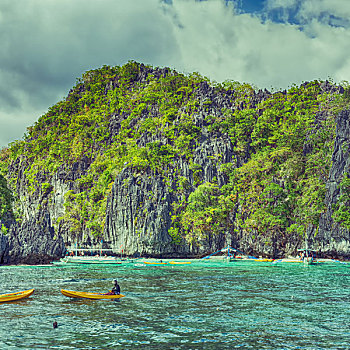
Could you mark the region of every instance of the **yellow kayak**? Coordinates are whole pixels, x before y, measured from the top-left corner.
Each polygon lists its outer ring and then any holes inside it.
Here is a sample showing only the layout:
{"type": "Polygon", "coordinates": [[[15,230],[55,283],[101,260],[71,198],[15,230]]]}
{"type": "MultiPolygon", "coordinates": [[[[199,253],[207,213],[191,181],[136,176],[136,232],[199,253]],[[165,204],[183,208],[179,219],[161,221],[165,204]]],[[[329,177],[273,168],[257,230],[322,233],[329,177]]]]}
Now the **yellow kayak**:
{"type": "Polygon", "coordinates": [[[169,264],[191,264],[191,262],[186,262],[174,261],[170,261],[169,264]]]}
{"type": "Polygon", "coordinates": [[[82,292],[74,291],[70,291],[62,289],[61,288],[61,293],[64,295],[68,297],[75,298],[96,299],[116,299],[124,297],[125,296],[121,294],[117,295],[108,295],[97,293],[82,292]]]}
{"type": "Polygon", "coordinates": [[[28,297],[32,294],[34,293],[34,289],[29,289],[31,290],[22,291],[13,293],[5,294],[0,295],[0,303],[3,302],[8,302],[20,300],[28,297]]]}
{"type": "Polygon", "coordinates": [[[254,261],[259,262],[270,262],[274,261],[274,259],[270,259],[267,258],[263,259],[254,259],[254,261]]]}
{"type": "Polygon", "coordinates": [[[164,262],[148,262],[144,261],[144,264],[157,265],[164,265],[168,263],[164,262]]]}

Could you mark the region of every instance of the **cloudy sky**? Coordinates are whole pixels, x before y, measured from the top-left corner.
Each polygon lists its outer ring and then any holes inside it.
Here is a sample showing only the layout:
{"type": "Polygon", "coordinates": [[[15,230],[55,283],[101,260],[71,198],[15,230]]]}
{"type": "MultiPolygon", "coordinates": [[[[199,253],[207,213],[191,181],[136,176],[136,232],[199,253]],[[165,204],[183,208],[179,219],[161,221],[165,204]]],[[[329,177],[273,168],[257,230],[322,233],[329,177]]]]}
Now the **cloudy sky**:
{"type": "Polygon", "coordinates": [[[32,125],[51,106],[63,98],[83,72],[106,65],[124,65],[129,59],[161,67],[167,66],[185,73],[196,71],[215,81],[232,80],[252,83],[258,87],[272,89],[283,88],[309,80],[331,78],[335,81],[350,80],[350,0],[91,0],[0,0],[0,149],[15,140],[22,138],[28,126],[32,125]]]}

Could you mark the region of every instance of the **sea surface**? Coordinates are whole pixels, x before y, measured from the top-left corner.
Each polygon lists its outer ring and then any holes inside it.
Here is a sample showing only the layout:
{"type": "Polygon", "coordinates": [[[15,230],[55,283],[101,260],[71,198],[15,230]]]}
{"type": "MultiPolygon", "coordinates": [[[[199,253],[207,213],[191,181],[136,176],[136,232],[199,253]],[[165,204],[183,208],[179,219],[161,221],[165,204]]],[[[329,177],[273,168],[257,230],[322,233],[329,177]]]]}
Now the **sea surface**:
{"type": "Polygon", "coordinates": [[[350,264],[334,263],[306,266],[302,264],[245,261],[228,263],[194,261],[189,265],[145,265],[140,262],[112,266],[94,265],[0,266],[0,294],[35,288],[35,293],[26,300],[0,304],[0,349],[328,349],[350,349],[350,264]],[[120,301],[71,299],[60,294],[60,288],[79,291],[106,292],[111,288],[116,277],[125,296],[120,301]],[[52,328],[56,320],[58,328],[52,328]]]}

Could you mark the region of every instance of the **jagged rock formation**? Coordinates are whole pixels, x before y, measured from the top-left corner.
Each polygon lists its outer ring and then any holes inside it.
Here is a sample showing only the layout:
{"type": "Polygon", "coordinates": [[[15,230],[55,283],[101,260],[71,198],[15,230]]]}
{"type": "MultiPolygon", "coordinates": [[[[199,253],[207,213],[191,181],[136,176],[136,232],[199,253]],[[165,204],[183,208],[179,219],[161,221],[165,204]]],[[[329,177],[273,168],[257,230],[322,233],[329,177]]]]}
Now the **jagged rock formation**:
{"type": "Polygon", "coordinates": [[[6,253],[3,259],[3,263],[8,264],[46,264],[63,256],[66,251],[62,237],[57,237],[50,222],[50,217],[49,213],[42,212],[26,221],[19,227],[16,225],[12,225],[10,231],[6,249],[6,253]]]}
{"type": "Polygon", "coordinates": [[[7,240],[7,236],[4,235],[0,233],[0,263],[3,263],[4,257],[8,244],[7,240]]]}
{"type": "MultiPolygon", "coordinates": [[[[136,174],[126,167],[115,180],[107,205],[106,222],[104,235],[106,242],[117,251],[121,249],[128,255],[157,256],[167,257],[186,256],[198,256],[208,251],[217,249],[223,245],[225,238],[221,236],[215,237],[202,241],[200,245],[191,245],[182,240],[181,244],[176,244],[168,232],[172,224],[171,215],[173,211],[172,205],[180,200],[172,191],[177,187],[176,179],[172,178],[170,183],[166,184],[167,179],[160,175],[149,172],[136,174]]],[[[192,179],[192,172],[186,163],[179,167],[188,178],[192,179]]],[[[213,173],[209,171],[205,172],[207,178],[212,179],[213,173]]]]}
{"type": "Polygon", "coordinates": [[[350,231],[336,223],[332,217],[333,209],[334,206],[338,201],[340,194],[339,184],[346,173],[349,173],[350,169],[350,110],[342,110],[335,121],[337,122],[336,135],[332,158],[332,166],[327,183],[327,189],[325,201],[327,206],[327,210],[325,214],[321,215],[319,229],[317,236],[313,243],[315,249],[319,250],[325,253],[326,255],[335,257],[340,256],[350,257],[350,231]]]}
{"type": "MultiPolygon", "coordinates": [[[[15,146],[2,156],[6,165],[6,178],[12,180],[12,190],[16,195],[14,210],[17,219],[7,223],[9,235],[0,237],[0,256],[2,263],[45,263],[60,257],[77,242],[84,247],[103,246],[128,255],[168,257],[197,257],[220,249],[229,244],[249,254],[276,257],[294,254],[304,241],[300,229],[306,230],[311,245],[325,256],[350,256],[350,233],[332,219],[333,207],[339,199],[339,185],[344,175],[350,168],[349,152],[350,136],[349,110],[343,110],[336,119],[337,127],[330,173],[327,160],[322,165],[323,173],[311,170],[317,167],[318,147],[333,137],[331,133],[333,120],[327,107],[321,106],[317,96],[330,93],[329,104],[345,90],[328,83],[305,83],[298,89],[272,94],[266,90],[254,91],[250,86],[233,84],[225,88],[216,86],[198,77],[186,78],[167,68],[161,69],[133,63],[122,68],[88,72],[81,83],[71,90],[66,100],[51,108],[32,129],[19,152],[15,146]],[[303,202],[304,188],[311,185],[317,190],[326,186],[325,211],[319,203],[324,201],[324,192],[319,191],[321,198],[303,202]],[[301,205],[311,206],[310,215],[300,212],[301,205]],[[316,225],[314,217],[321,217],[316,225]],[[291,131],[294,124],[299,126],[291,131]]],[[[329,149],[324,152],[325,159],[333,153],[329,149]]]]}
{"type": "MultiPolygon", "coordinates": [[[[104,243],[118,251],[122,249],[127,255],[171,256],[200,256],[210,251],[221,249],[224,245],[237,243],[235,236],[217,235],[211,235],[195,244],[188,243],[184,239],[180,244],[176,244],[168,232],[172,224],[171,216],[174,211],[173,204],[190,195],[196,187],[195,171],[191,167],[189,161],[183,156],[176,156],[166,168],[167,176],[150,171],[142,172],[135,171],[126,164],[124,170],[117,176],[107,203],[106,218],[104,233],[104,243]],[[176,194],[179,187],[178,180],[181,176],[188,180],[187,188],[182,190],[182,195],[176,194]]],[[[233,90],[224,94],[217,91],[206,82],[201,82],[195,91],[196,99],[200,106],[192,116],[194,124],[199,130],[198,141],[192,150],[193,162],[199,169],[201,182],[212,182],[214,178],[220,187],[227,184],[228,179],[219,169],[222,164],[233,162],[237,168],[249,158],[249,154],[240,155],[234,152],[234,146],[226,133],[208,131],[208,127],[211,123],[207,119],[209,115],[213,118],[220,118],[223,108],[232,108],[233,90]]],[[[162,135],[154,135],[145,131],[137,141],[138,147],[143,147],[152,142],[159,142],[159,146],[168,144],[169,140],[162,135]]],[[[110,121],[111,140],[119,132],[123,117],[115,114],[110,121]]],[[[252,98],[252,106],[256,105],[271,95],[268,91],[259,90],[252,98]]],[[[167,75],[167,69],[156,70],[155,75],[167,75]]],[[[156,107],[149,112],[153,118],[159,117],[156,107]]],[[[137,80],[145,82],[147,74],[143,72],[137,80]]],[[[179,116],[173,124],[180,123],[179,116]]],[[[244,108],[242,103],[237,109],[244,108]]],[[[141,114],[141,118],[150,117],[141,114]]],[[[185,112],[184,108],[178,112],[185,112]]],[[[137,124],[135,119],[132,124],[137,124]]],[[[180,133],[174,136],[179,137],[180,133]]]]}
{"type": "Polygon", "coordinates": [[[168,233],[171,223],[169,212],[171,212],[171,204],[174,200],[165,185],[161,176],[152,175],[148,173],[142,174],[135,174],[130,170],[126,168],[122,172],[117,178],[113,185],[111,194],[108,201],[105,230],[104,236],[116,250],[123,249],[127,255],[135,254],[144,256],[149,255],[161,256],[163,254],[170,255],[175,252],[176,247],[172,244],[172,240],[168,233]]]}

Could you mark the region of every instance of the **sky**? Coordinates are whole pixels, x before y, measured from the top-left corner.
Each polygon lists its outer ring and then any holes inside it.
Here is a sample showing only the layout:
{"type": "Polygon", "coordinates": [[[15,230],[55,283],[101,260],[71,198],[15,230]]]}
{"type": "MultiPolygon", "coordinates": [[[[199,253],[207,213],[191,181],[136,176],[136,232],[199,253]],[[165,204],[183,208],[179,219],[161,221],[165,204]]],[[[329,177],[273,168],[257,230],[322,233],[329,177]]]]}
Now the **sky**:
{"type": "Polygon", "coordinates": [[[22,139],[27,127],[32,125],[53,105],[65,97],[85,71],[108,65],[119,66],[133,60],[154,66],[173,68],[182,73],[198,72],[214,81],[231,80],[250,83],[257,87],[277,90],[315,79],[331,79],[337,83],[350,80],[350,0],[0,0],[0,150],[11,142],[22,139]]]}

